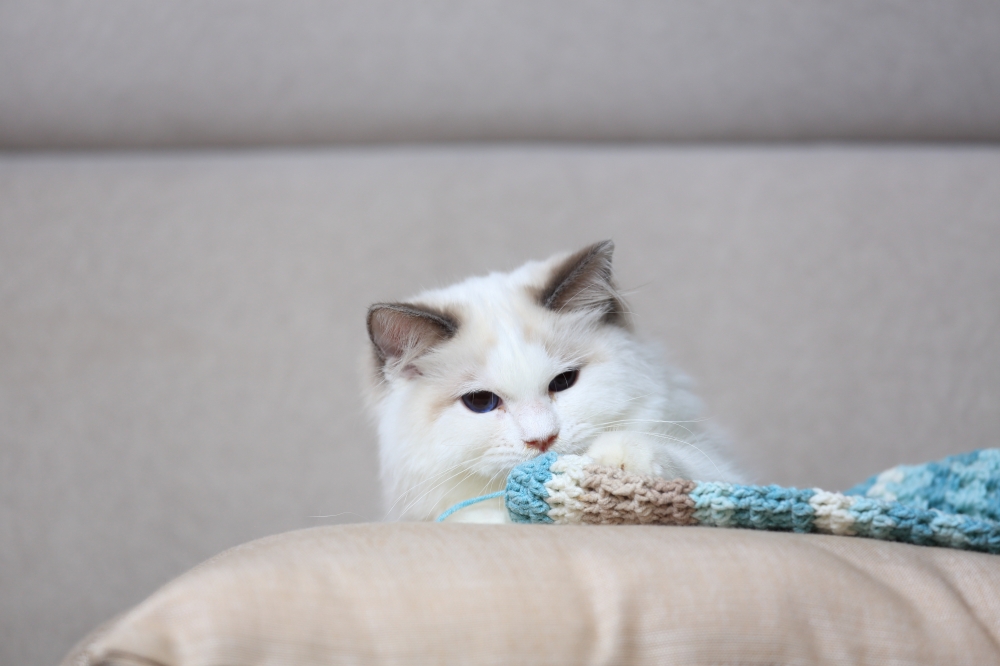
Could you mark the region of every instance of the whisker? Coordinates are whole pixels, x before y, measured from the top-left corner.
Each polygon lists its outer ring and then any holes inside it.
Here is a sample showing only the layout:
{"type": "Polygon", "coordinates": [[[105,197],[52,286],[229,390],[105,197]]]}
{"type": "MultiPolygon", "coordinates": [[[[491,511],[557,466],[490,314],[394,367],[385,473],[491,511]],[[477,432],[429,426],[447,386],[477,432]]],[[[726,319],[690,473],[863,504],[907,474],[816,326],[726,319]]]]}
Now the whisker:
{"type": "MultiPolygon", "coordinates": [[[[396,503],[402,497],[420,486],[432,481],[453,470],[466,464],[466,461],[460,461],[449,466],[443,470],[434,473],[428,477],[408,488],[397,498],[396,503]]],[[[390,508],[390,509],[394,507],[395,503],[390,508]]]]}
{"type": "Polygon", "coordinates": [[[425,491],[405,505],[403,509],[402,508],[399,515],[405,515],[409,508],[410,508],[434,490],[450,480],[464,473],[466,477],[474,472],[474,470],[461,470],[444,479],[425,491]]]}
{"type": "MultiPolygon", "coordinates": [[[[479,495],[485,494],[492,484],[495,479],[500,475],[506,472],[501,468],[494,473],[488,480],[479,492],[479,495]]],[[[507,473],[509,476],[509,470],[507,473]]]]}
{"type": "Polygon", "coordinates": [[[669,440],[681,444],[691,447],[700,453],[709,462],[715,467],[716,471],[721,477],[722,471],[714,460],[703,450],[697,446],[685,440],[661,434],[642,431],[623,430],[619,432],[634,432],[638,434],[642,434],[669,440]]]}
{"type": "MultiPolygon", "coordinates": [[[[444,482],[451,478],[457,474],[461,473],[467,464],[466,461],[461,461],[433,474],[427,478],[407,488],[399,497],[393,505],[394,508],[400,499],[404,499],[409,500],[411,493],[415,492],[420,486],[437,481],[444,482]]],[[[432,486],[429,490],[433,490],[436,486],[432,486]]]]}
{"type": "Polygon", "coordinates": [[[361,515],[354,512],[347,511],[334,514],[324,515],[318,515],[308,516],[308,518],[314,519],[318,519],[335,518],[344,515],[352,515],[359,516],[361,515]]]}
{"type": "Polygon", "coordinates": [[[661,423],[679,425],[687,423],[700,423],[710,421],[707,417],[697,419],[677,420],[638,419],[622,419],[600,423],[594,425],[605,425],[623,422],[638,422],[661,423]]]}
{"type": "MultiPolygon", "coordinates": [[[[469,470],[465,475],[455,481],[453,485],[446,490],[442,492],[442,496],[445,496],[457,489],[459,485],[467,480],[471,476],[475,474],[475,470],[469,470]]],[[[473,498],[484,493],[480,492],[473,495],[473,498]]]]}
{"type": "Polygon", "coordinates": [[[636,400],[648,397],[655,394],[651,393],[646,393],[648,394],[644,394],[621,400],[613,405],[612,410],[626,403],[636,400]]]}
{"type": "Polygon", "coordinates": [[[699,423],[711,421],[708,417],[703,417],[698,419],[680,420],[666,420],[644,419],[622,419],[604,422],[596,425],[601,426],[605,426],[623,423],[657,423],[674,425],[679,427],[692,435],[695,435],[692,430],[683,425],[687,423],[699,423]]]}
{"type": "Polygon", "coordinates": [[[450,466],[443,470],[438,472],[410,487],[400,494],[393,504],[388,508],[383,519],[384,521],[392,511],[393,508],[404,498],[421,486],[431,482],[455,470],[468,464],[467,461],[462,461],[450,466]]]}

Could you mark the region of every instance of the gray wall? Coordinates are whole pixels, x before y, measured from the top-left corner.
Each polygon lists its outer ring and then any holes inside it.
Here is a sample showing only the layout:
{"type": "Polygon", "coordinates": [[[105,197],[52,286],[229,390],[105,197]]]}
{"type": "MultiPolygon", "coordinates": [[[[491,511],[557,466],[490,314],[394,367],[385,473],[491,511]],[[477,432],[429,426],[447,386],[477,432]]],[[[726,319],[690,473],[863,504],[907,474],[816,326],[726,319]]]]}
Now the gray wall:
{"type": "Polygon", "coordinates": [[[621,0],[427,0],[417,3],[376,0],[317,1],[193,0],[153,3],[130,0],[0,1],[0,147],[246,146],[381,141],[486,140],[756,140],[795,139],[1000,140],[1000,5],[992,0],[621,0]]]}

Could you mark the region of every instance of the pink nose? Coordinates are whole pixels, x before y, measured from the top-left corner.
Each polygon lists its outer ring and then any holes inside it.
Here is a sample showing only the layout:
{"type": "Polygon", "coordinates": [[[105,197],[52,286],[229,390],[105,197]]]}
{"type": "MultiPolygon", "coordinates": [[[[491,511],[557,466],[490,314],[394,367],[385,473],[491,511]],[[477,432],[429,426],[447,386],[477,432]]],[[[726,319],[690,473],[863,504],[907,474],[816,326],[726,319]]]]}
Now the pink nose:
{"type": "Polygon", "coordinates": [[[539,439],[527,441],[525,443],[527,447],[537,449],[544,454],[554,443],[557,440],[558,432],[545,439],[539,439]]]}

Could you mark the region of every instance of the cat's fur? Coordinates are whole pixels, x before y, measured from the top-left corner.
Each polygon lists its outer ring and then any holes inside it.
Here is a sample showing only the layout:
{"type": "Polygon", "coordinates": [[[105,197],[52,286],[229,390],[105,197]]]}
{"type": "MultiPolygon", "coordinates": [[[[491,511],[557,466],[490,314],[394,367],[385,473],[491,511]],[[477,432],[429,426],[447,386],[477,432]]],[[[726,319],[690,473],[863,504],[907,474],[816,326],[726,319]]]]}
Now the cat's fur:
{"type": "MultiPolygon", "coordinates": [[[[404,303],[375,303],[368,312],[368,327],[373,346],[369,402],[377,422],[382,480],[388,516],[399,519],[431,520],[454,503],[503,488],[510,469],[550,448],[561,454],[588,454],[599,462],[639,473],[704,480],[740,480],[719,449],[720,440],[702,421],[700,403],[689,391],[687,379],[661,362],[654,351],[634,337],[627,307],[614,282],[611,269],[613,244],[607,240],[572,254],[560,254],[542,262],[530,262],[512,272],[470,278],[447,288],[425,292],[404,303]],[[500,407],[486,413],[475,413],[462,403],[462,395],[487,390],[501,397],[500,407]],[[576,383],[566,390],[551,393],[549,383],[560,373],[580,369],[576,383]]],[[[499,500],[454,513],[452,520],[503,522],[508,518],[499,500]]]]}

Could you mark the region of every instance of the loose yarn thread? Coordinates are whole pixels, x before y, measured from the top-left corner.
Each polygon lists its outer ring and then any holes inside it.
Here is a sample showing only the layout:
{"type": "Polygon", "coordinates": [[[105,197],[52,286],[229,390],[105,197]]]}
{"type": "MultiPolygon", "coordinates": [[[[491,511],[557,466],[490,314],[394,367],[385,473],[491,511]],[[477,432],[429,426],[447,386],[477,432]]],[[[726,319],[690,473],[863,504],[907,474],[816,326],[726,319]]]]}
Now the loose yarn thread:
{"type": "Polygon", "coordinates": [[[506,491],[499,491],[489,494],[465,500],[454,505],[441,514],[436,520],[436,522],[442,522],[454,513],[471,505],[485,501],[505,495],[506,491]]]}

